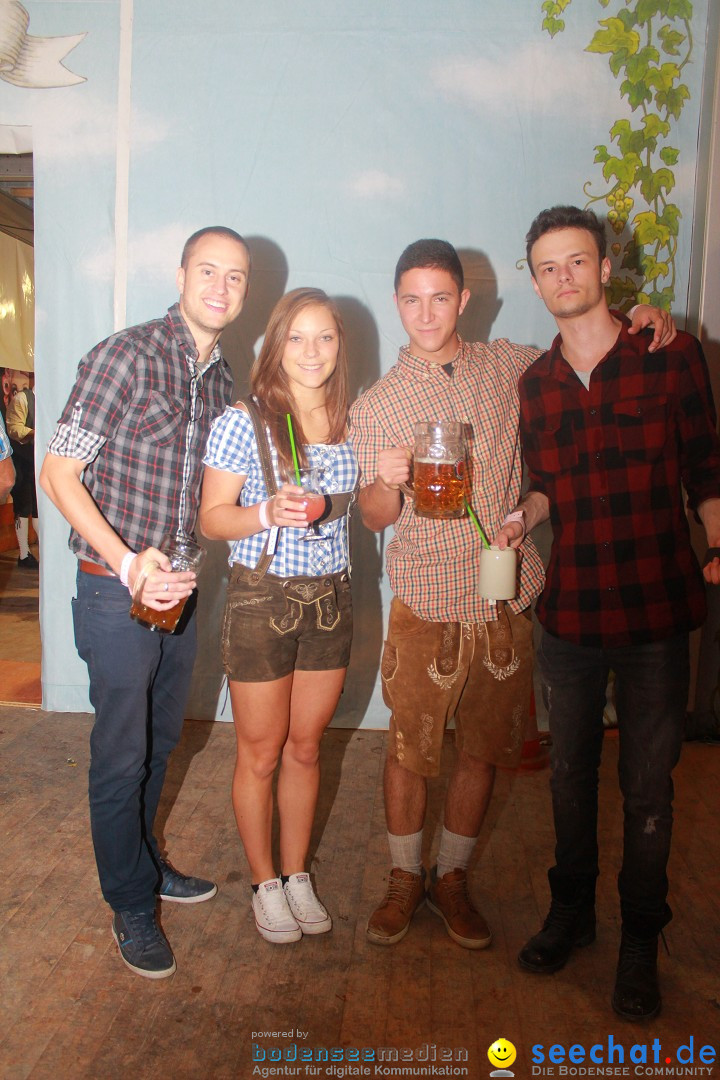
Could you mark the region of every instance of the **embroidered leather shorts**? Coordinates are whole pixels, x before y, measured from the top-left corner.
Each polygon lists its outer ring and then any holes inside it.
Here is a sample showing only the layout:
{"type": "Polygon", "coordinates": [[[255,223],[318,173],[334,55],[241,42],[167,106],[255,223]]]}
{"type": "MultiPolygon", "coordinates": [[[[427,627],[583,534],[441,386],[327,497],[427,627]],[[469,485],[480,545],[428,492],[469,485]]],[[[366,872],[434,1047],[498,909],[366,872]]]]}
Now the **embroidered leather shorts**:
{"type": "Polygon", "coordinates": [[[489,764],[513,767],[520,761],[529,710],[533,662],[532,625],[529,610],[517,615],[499,602],[497,622],[480,623],[432,623],[419,618],[397,598],[392,599],[388,630],[381,663],[383,698],[391,713],[388,753],[411,772],[426,776],[438,775],[444,731],[448,720],[454,716],[456,747],[489,764]]]}
{"type": "Polygon", "coordinates": [[[271,681],[284,677],[296,668],[303,670],[332,670],[348,667],[352,636],[352,603],[349,578],[346,571],[321,577],[296,577],[284,579],[266,573],[256,585],[251,582],[252,570],[236,563],[231,570],[222,630],[222,657],[226,674],[232,681],[253,682],[271,681]]]}

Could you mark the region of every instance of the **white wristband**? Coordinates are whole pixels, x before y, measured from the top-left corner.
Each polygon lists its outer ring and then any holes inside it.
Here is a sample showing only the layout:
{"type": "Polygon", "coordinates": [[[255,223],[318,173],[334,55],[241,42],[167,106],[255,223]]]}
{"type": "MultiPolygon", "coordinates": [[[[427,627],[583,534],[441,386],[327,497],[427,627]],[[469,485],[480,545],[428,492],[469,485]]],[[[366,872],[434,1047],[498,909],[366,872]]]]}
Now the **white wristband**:
{"type": "Polygon", "coordinates": [[[266,530],[272,527],[267,514],[268,505],[271,500],[267,499],[259,504],[259,520],[262,528],[266,530]]]}
{"type": "Polygon", "coordinates": [[[129,551],[123,558],[121,565],[119,577],[122,584],[129,589],[130,587],[128,578],[130,566],[138,554],[129,551]]]}
{"type": "Polygon", "coordinates": [[[502,524],[501,528],[512,522],[516,522],[521,524],[522,530],[521,539],[525,536],[526,532],[525,519],[525,512],[522,510],[518,510],[512,512],[506,516],[502,524]]]}

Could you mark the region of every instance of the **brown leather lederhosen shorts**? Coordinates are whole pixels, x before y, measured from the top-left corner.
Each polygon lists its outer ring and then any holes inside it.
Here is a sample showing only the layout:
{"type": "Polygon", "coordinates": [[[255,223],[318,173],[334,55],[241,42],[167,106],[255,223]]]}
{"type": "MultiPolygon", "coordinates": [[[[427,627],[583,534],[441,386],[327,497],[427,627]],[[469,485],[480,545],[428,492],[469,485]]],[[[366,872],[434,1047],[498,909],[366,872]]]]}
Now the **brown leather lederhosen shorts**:
{"type": "Polygon", "coordinates": [[[303,577],[281,578],[267,573],[257,582],[255,571],[235,563],[231,568],[222,632],[222,657],[226,673],[232,681],[259,682],[280,679],[294,670],[332,670],[348,667],[352,636],[352,603],[349,578],[346,571],[319,577],[303,577]]]}
{"type": "Polygon", "coordinates": [[[387,752],[412,773],[433,777],[439,773],[443,736],[448,719],[454,716],[456,747],[488,763],[512,767],[519,763],[529,710],[533,662],[532,627],[529,610],[515,615],[503,602],[498,604],[498,621],[483,623],[434,623],[419,618],[399,598],[393,598],[381,666],[383,697],[392,714],[387,752]]]}

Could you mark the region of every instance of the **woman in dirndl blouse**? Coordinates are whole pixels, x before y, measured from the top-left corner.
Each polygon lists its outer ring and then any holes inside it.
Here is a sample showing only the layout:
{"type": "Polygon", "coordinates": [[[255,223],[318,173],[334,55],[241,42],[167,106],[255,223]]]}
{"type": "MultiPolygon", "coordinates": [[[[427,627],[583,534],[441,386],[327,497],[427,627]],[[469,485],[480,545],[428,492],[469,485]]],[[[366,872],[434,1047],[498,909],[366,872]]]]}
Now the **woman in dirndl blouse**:
{"type": "Polygon", "coordinates": [[[250,373],[252,398],[230,407],[215,421],[206,448],[200,523],[206,537],[230,541],[230,578],[222,632],[223,661],[228,678],[238,748],[232,788],[233,807],[252,882],[252,908],[258,932],[271,943],[286,943],[331,930],[332,919],[315,894],[306,864],[320,781],[319,752],[321,737],[333,717],[342,690],[349,657],[352,623],[348,547],[348,511],[357,482],[357,462],[347,441],[348,371],[344,330],[336,304],[321,290],[301,287],[283,297],[272,311],[260,354],[250,373]],[[300,468],[313,468],[323,499],[320,519],[310,524],[313,503],[297,484],[288,420],[289,413],[300,468]],[[275,866],[272,849],[273,777],[278,770],[279,866],[275,866]],[[249,409],[258,411],[257,418],[269,444],[272,480],[268,480],[249,409]]]}

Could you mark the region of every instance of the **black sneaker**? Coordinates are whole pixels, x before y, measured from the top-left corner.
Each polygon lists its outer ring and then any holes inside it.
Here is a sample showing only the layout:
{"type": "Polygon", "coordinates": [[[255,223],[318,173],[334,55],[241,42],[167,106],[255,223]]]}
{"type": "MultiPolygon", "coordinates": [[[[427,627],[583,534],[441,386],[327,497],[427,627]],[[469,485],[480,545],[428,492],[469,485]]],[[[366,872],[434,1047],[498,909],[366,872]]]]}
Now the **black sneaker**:
{"type": "Polygon", "coordinates": [[[158,865],[162,878],[157,891],[160,899],[181,903],[190,904],[202,902],[215,896],[217,892],[217,885],[211,881],[180,873],[167,861],[159,858],[158,865]]]}
{"type": "Polygon", "coordinates": [[[120,950],[120,954],[124,962],[133,972],[151,979],[161,979],[172,975],[176,969],[176,963],[168,941],[157,923],[154,911],[136,913],[116,912],[113,919],[112,931],[120,950]]]}
{"type": "Polygon", "coordinates": [[[22,569],[31,570],[37,570],[39,567],[39,562],[31,552],[24,558],[18,557],[17,566],[22,569]]]}

